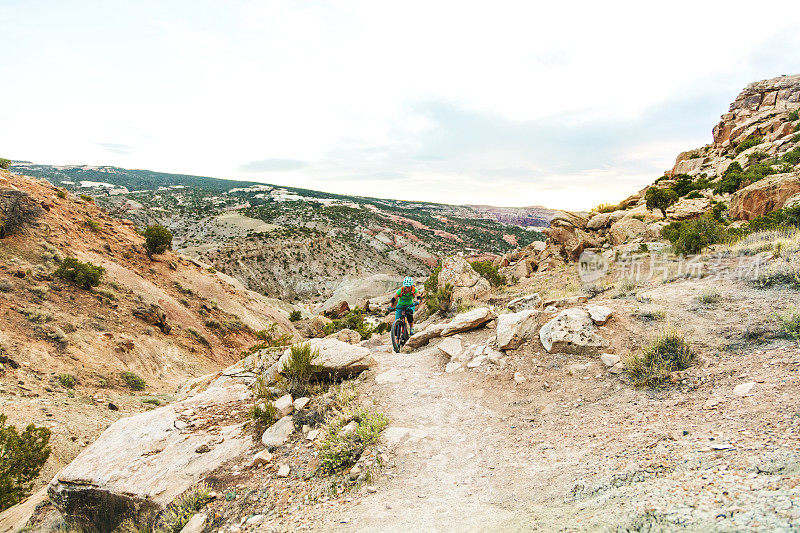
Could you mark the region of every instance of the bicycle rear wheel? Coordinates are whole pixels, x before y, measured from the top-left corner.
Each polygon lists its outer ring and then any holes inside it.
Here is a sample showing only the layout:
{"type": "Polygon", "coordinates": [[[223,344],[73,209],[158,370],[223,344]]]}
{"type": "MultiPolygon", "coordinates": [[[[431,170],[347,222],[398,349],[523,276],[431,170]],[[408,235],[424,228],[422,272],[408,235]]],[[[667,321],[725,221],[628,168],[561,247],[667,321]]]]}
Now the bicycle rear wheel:
{"type": "Polygon", "coordinates": [[[394,321],[391,331],[391,339],[394,352],[399,353],[407,338],[407,334],[405,320],[402,318],[394,321]]]}

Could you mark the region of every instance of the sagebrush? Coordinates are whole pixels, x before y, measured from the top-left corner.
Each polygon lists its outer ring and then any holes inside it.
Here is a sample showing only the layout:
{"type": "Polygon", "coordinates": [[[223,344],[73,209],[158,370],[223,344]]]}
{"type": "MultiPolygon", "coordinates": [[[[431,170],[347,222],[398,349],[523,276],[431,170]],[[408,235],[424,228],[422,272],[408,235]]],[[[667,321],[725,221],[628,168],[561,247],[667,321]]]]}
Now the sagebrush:
{"type": "Polygon", "coordinates": [[[635,384],[657,386],[669,381],[672,372],[683,370],[689,367],[695,356],[694,352],[682,334],[675,330],[667,330],[659,336],[639,353],[634,353],[626,359],[625,365],[635,384]]]}

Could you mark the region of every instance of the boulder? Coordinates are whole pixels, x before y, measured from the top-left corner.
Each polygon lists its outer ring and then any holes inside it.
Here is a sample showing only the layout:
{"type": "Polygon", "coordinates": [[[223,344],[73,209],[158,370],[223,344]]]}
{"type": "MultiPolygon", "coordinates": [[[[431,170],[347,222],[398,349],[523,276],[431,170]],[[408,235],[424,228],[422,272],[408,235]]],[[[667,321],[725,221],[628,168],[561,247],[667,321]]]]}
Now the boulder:
{"type": "Polygon", "coordinates": [[[625,217],[628,212],[623,210],[618,210],[607,213],[597,213],[588,222],[586,228],[592,230],[598,230],[607,228],[619,220],[625,217]]]}
{"type": "Polygon", "coordinates": [[[486,297],[490,294],[491,287],[488,281],[475,271],[469,263],[462,256],[453,256],[443,259],[441,270],[438,275],[438,288],[444,288],[447,284],[452,285],[453,289],[453,299],[457,301],[475,301],[486,297]]]}
{"type": "Polygon", "coordinates": [[[167,334],[171,331],[171,327],[168,323],[166,314],[161,307],[156,304],[150,304],[150,307],[137,307],[132,310],[132,315],[151,325],[158,327],[163,333],[167,334]]]}
{"type": "Polygon", "coordinates": [[[111,531],[127,516],[161,511],[177,497],[225,462],[246,452],[252,445],[252,439],[240,425],[216,426],[212,435],[207,429],[191,429],[179,413],[203,410],[212,413],[224,413],[236,408],[253,396],[248,387],[239,384],[228,387],[214,387],[179,402],[116,421],[91,445],[85,449],[51,481],[48,490],[51,501],[67,517],[92,530],[111,531]],[[199,449],[208,450],[198,454],[199,449]]]}
{"type": "Polygon", "coordinates": [[[610,213],[597,213],[591,218],[587,224],[587,229],[594,230],[598,230],[606,227],[609,223],[610,213]]]}
{"type": "MultiPolygon", "coordinates": [[[[542,231],[548,236],[548,246],[552,246],[556,249],[554,255],[566,257],[573,261],[577,260],[581,253],[588,248],[596,247],[598,243],[597,236],[594,232],[588,232],[570,225],[559,225],[546,228],[542,231]]],[[[543,270],[541,264],[546,262],[547,249],[539,260],[539,270],[543,270]]]]}
{"type": "Polygon", "coordinates": [[[486,355],[489,361],[493,364],[497,365],[501,364],[505,358],[505,354],[503,352],[496,350],[492,348],[487,348],[485,356],[486,355]]]}
{"type": "Polygon", "coordinates": [[[362,341],[361,336],[358,332],[346,328],[325,337],[326,338],[332,338],[350,344],[358,344],[362,341]]]}
{"type": "Polygon", "coordinates": [[[750,220],[783,207],[789,199],[800,192],[800,173],[792,173],[788,174],[778,174],[766,177],[734,193],[730,202],[729,216],[734,219],[750,220]]]}
{"type": "Polygon", "coordinates": [[[542,299],[538,293],[535,293],[514,299],[507,304],[508,308],[513,311],[519,311],[535,309],[541,309],[542,305],[542,299]]]}
{"type": "Polygon", "coordinates": [[[462,353],[463,349],[462,343],[460,339],[452,337],[446,338],[437,346],[439,350],[452,359],[456,359],[460,357],[462,353]]]}
{"type": "Polygon", "coordinates": [[[286,416],[292,413],[294,409],[293,400],[292,396],[289,394],[285,394],[287,395],[282,396],[273,402],[273,404],[277,411],[278,417],[281,418],[286,416]]]}
{"type": "Polygon", "coordinates": [[[539,325],[538,320],[541,311],[535,310],[526,310],[515,313],[510,313],[502,314],[497,317],[497,344],[498,348],[505,350],[517,348],[524,342],[530,339],[535,335],[539,325]]]}
{"type": "Polygon", "coordinates": [[[293,407],[295,411],[299,411],[305,408],[310,402],[310,398],[308,397],[302,397],[294,400],[293,405],[293,407]]]}
{"type": "Polygon", "coordinates": [[[610,368],[614,366],[621,361],[620,355],[608,353],[602,353],[600,357],[605,366],[610,368]]]}
{"type": "Polygon", "coordinates": [[[347,301],[344,300],[331,304],[329,308],[323,312],[324,316],[332,319],[336,319],[341,318],[348,314],[351,310],[350,306],[347,301]]]}
{"type": "MultiPolygon", "coordinates": [[[[315,377],[325,377],[342,378],[351,377],[377,364],[369,349],[361,346],[349,344],[333,338],[324,338],[322,339],[311,339],[307,343],[312,350],[316,350],[320,353],[314,362],[318,367],[315,377]]],[[[291,348],[287,348],[278,361],[267,370],[268,378],[277,379],[277,374],[281,373],[290,356],[291,348]]]]}
{"type": "Polygon", "coordinates": [[[206,523],[208,519],[208,515],[204,513],[196,513],[189,520],[181,530],[180,533],[202,533],[205,529],[206,523]]]}
{"type": "Polygon", "coordinates": [[[423,330],[412,335],[407,341],[406,345],[412,348],[418,348],[429,343],[432,339],[440,337],[447,324],[445,323],[440,323],[429,326],[423,330]]]}
{"type": "Polygon", "coordinates": [[[607,341],[597,334],[595,325],[586,309],[580,308],[570,308],[562,311],[539,330],[539,336],[542,344],[546,351],[551,352],[578,353],[596,353],[599,349],[608,345],[607,341]]]}
{"type": "Polygon", "coordinates": [[[443,329],[441,335],[448,336],[458,333],[471,330],[481,326],[492,320],[496,317],[495,313],[488,307],[481,307],[458,315],[451,320],[443,329]]]}
{"type": "Polygon", "coordinates": [[[268,447],[275,447],[283,445],[294,432],[294,422],[292,416],[284,416],[267,429],[263,434],[261,439],[263,444],[268,447]]]}
{"type": "Polygon", "coordinates": [[[589,305],[585,307],[588,312],[593,322],[598,325],[602,325],[606,323],[613,313],[612,309],[605,306],[597,305],[589,305]]]}
{"type": "Polygon", "coordinates": [[[318,338],[325,337],[324,327],[332,320],[322,315],[313,316],[310,320],[304,322],[300,329],[303,335],[308,338],[318,338]]]}
{"type": "Polygon", "coordinates": [[[545,301],[543,305],[546,311],[548,307],[559,307],[572,306],[579,305],[588,301],[588,296],[579,295],[577,296],[567,297],[545,301]]]}
{"type": "Polygon", "coordinates": [[[703,198],[689,199],[683,198],[667,209],[666,214],[670,219],[679,220],[686,220],[700,217],[711,209],[711,201],[707,198],[703,198]]]}
{"type": "Polygon", "coordinates": [[[580,229],[586,228],[589,220],[589,214],[585,213],[565,211],[557,211],[550,222],[550,227],[562,227],[569,226],[580,229]]]}
{"type": "Polygon", "coordinates": [[[618,245],[631,240],[645,236],[647,233],[647,227],[644,222],[634,218],[629,218],[618,221],[612,224],[609,233],[613,245],[618,245]]]}

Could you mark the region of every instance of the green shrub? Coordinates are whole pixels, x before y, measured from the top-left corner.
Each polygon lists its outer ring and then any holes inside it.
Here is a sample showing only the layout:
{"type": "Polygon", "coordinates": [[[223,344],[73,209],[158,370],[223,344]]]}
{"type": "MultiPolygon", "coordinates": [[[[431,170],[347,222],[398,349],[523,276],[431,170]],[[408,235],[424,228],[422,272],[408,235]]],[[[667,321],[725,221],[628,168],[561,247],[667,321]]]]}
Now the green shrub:
{"type": "Polygon", "coordinates": [[[208,347],[211,346],[210,341],[201,333],[192,327],[188,327],[186,331],[188,332],[190,336],[203,345],[208,347]]]}
{"type": "Polygon", "coordinates": [[[376,330],[373,326],[366,322],[365,317],[365,311],[357,306],[341,319],[335,319],[323,327],[323,332],[327,335],[335,333],[343,329],[350,329],[358,332],[363,340],[369,339],[376,330]]]}
{"type": "Polygon", "coordinates": [[[80,262],[77,258],[71,257],[66,257],[54,274],[58,277],[74,283],[88,290],[95,286],[99,285],[102,277],[105,271],[104,267],[97,266],[89,262],[80,262]]]}
{"type": "Polygon", "coordinates": [[[592,212],[599,213],[608,213],[616,211],[619,207],[618,204],[600,204],[591,210],[592,212]]]}
{"type": "Polygon", "coordinates": [[[277,323],[271,323],[267,328],[255,332],[255,337],[260,341],[242,354],[244,355],[248,355],[264,349],[266,349],[286,346],[292,343],[292,336],[289,334],[284,334],[279,332],[277,323]]]}
{"type": "Polygon", "coordinates": [[[255,429],[257,433],[263,433],[264,430],[276,422],[278,418],[278,413],[273,403],[274,397],[270,388],[270,382],[264,374],[257,376],[252,388],[253,394],[255,398],[255,403],[249,411],[249,416],[255,423],[255,429]]]}
{"type": "Polygon", "coordinates": [[[81,194],[80,197],[83,201],[90,203],[94,203],[94,198],[90,196],[85,194],[81,194]]]}
{"type": "Polygon", "coordinates": [[[799,134],[792,136],[792,142],[795,143],[800,143],[800,134],[799,134]]]}
{"type": "Polygon", "coordinates": [[[681,334],[673,329],[663,333],[641,351],[641,353],[633,354],[626,359],[625,365],[631,377],[637,385],[648,385],[655,386],[667,382],[672,372],[683,370],[689,367],[695,355],[689,344],[681,334]]]}
{"type": "Polygon", "coordinates": [[[281,373],[287,381],[290,394],[294,397],[300,397],[308,394],[311,382],[315,375],[323,368],[313,362],[319,357],[319,351],[314,349],[307,343],[291,345],[289,356],[283,366],[281,373]]]}
{"type": "Polygon", "coordinates": [[[24,226],[33,224],[43,213],[42,207],[26,193],[22,191],[11,189],[4,189],[3,193],[0,197],[0,238],[12,235],[20,231],[24,226]]]}
{"type": "Polygon", "coordinates": [[[762,289],[766,289],[778,286],[785,286],[794,289],[800,289],[800,268],[797,264],[783,262],[776,265],[760,269],[757,274],[752,280],[752,284],[757,288],[762,289]]]}
{"type": "Polygon", "coordinates": [[[709,181],[705,178],[701,177],[696,180],[693,177],[686,174],[681,174],[676,177],[676,181],[670,188],[674,190],[678,197],[683,197],[692,192],[701,190],[709,187],[709,181]]]}
{"type": "Polygon", "coordinates": [[[72,375],[67,373],[63,373],[58,375],[58,380],[61,386],[67,389],[73,389],[76,383],[76,378],[72,375]]]}
{"type": "Polygon", "coordinates": [[[63,189],[57,189],[56,194],[58,198],[65,199],[67,196],[67,191],[63,189]]]}
{"type": "Polygon", "coordinates": [[[795,340],[800,341],[800,314],[794,309],[792,309],[783,314],[777,314],[776,318],[786,336],[795,340]]]}
{"type": "Polygon", "coordinates": [[[10,160],[4,158],[0,158],[0,169],[8,169],[10,165],[10,160]]]}
{"type": "Polygon", "coordinates": [[[483,277],[488,280],[493,287],[497,287],[505,285],[506,281],[505,277],[499,274],[498,269],[491,261],[474,261],[470,263],[474,270],[483,277]]]}
{"type": "Polygon", "coordinates": [[[695,190],[687,194],[685,198],[690,199],[699,199],[703,198],[703,195],[699,192],[695,190]]]}
{"type": "Polygon", "coordinates": [[[760,151],[756,151],[751,153],[747,156],[749,164],[754,164],[765,160],[770,156],[766,152],[760,151]]]}
{"type": "Polygon", "coordinates": [[[647,209],[659,209],[664,217],[666,218],[666,209],[676,202],[678,198],[677,192],[670,188],[649,187],[645,194],[646,205],[647,209]]]}
{"type": "Polygon", "coordinates": [[[101,227],[99,223],[89,218],[86,218],[85,221],[86,225],[93,231],[96,232],[100,231],[101,227]]]}
{"type": "Polygon", "coordinates": [[[746,233],[783,228],[800,227],[800,203],[795,205],[777,210],[756,218],[750,221],[745,231],[746,233]]]}
{"type": "Polygon", "coordinates": [[[380,413],[374,413],[361,408],[342,415],[330,425],[326,438],[321,442],[319,459],[322,472],[326,474],[335,474],[354,464],[359,458],[367,446],[377,443],[380,433],[388,424],[388,420],[386,416],[380,413]],[[357,423],[355,430],[349,433],[343,434],[342,429],[353,420],[357,423]]]}
{"type": "Polygon", "coordinates": [[[676,254],[698,254],[706,247],[717,242],[722,238],[724,233],[723,229],[720,225],[709,213],[699,218],[694,220],[682,222],[673,222],[661,229],[662,237],[670,241],[676,254]]]}
{"type": "Polygon", "coordinates": [[[434,292],[438,289],[438,276],[441,271],[442,267],[441,261],[439,262],[436,267],[433,268],[429,276],[426,280],[424,284],[425,293],[434,292]]]}
{"type": "Polygon", "coordinates": [[[703,291],[697,298],[698,302],[704,305],[713,305],[717,304],[721,300],[721,296],[718,290],[711,288],[703,291]]]}
{"type": "Polygon", "coordinates": [[[170,230],[158,224],[155,224],[146,228],[143,234],[145,238],[145,248],[149,257],[155,254],[163,254],[167,249],[171,249],[173,236],[170,230]]]}
{"type": "Polygon", "coordinates": [[[793,111],[789,113],[788,118],[789,121],[793,121],[798,120],[799,116],[798,110],[793,110],[793,111]]]}
{"type": "Polygon", "coordinates": [[[302,319],[302,314],[300,310],[293,310],[289,315],[289,320],[292,322],[296,322],[302,319]]]}
{"type": "Polygon", "coordinates": [[[640,309],[633,314],[640,320],[645,322],[665,320],[666,314],[663,310],[657,309],[640,309]]]}
{"type": "Polygon", "coordinates": [[[19,311],[22,314],[31,322],[39,324],[43,324],[48,322],[52,320],[53,316],[49,313],[38,308],[25,308],[19,311]]]}
{"type": "Polygon", "coordinates": [[[199,511],[202,509],[211,498],[211,490],[206,484],[201,484],[184,494],[172,502],[156,521],[151,530],[155,533],[179,533],[190,519],[199,511]]]}
{"type": "Polygon", "coordinates": [[[452,306],[452,300],[453,286],[447,283],[445,287],[439,288],[438,280],[438,276],[442,268],[441,261],[431,272],[424,285],[425,293],[425,303],[430,313],[434,313],[438,311],[446,311],[452,306]]]}
{"type": "Polygon", "coordinates": [[[432,314],[438,311],[446,311],[451,308],[453,301],[452,299],[454,290],[453,285],[448,283],[443,287],[431,292],[425,292],[425,302],[428,309],[432,314]]]}
{"type": "Polygon", "coordinates": [[[737,155],[748,149],[761,144],[763,140],[761,136],[751,135],[736,146],[735,151],[737,155]]]}
{"type": "Polygon", "coordinates": [[[124,371],[119,374],[121,378],[127,387],[134,391],[140,391],[146,389],[146,384],[145,380],[136,374],[132,372],[124,371]]]}
{"type": "Polygon", "coordinates": [[[0,511],[14,505],[29,495],[32,487],[32,482],[39,474],[50,454],[50,449],[48,445],[51,433],[49,429],[30,424],[20,435],[14,426],[6,425],[7,416],[0,414],[0,511]]]}
{"type": "Polygon", "coordinates": [[[788,165],[792,166],[796,166],[800,160],[800,147],[797,147],[792,150],[786,153],[781,157],[781,161],[788,165]]]}

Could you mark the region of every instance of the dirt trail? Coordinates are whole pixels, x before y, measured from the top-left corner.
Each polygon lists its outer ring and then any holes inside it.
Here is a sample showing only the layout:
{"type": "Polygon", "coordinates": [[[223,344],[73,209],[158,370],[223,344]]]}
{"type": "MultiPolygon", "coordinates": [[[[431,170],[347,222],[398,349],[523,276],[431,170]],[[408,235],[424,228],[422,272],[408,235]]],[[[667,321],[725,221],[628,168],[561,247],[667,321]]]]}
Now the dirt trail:
{"type": "Polygon", "coordinates": [[[356,502],[346,504],[318,526],[320,531],[530,531],[532,524],[524,502],[530,483],[519,469],[521,443],[505,437],[509,426],[501,421],[501,414],[475,401],[484,389],[471,389],[453,376],[442,372],[442,361],[435,348],[406,355],[397,355],[380,348],[373,353],[379,362],[373,390],[367,393],[377,401],[377,408],[388,415],[392,421],[384,437],[394,448],[393,463],[397,466],[379,480],[379,491],[356,502]]]}

